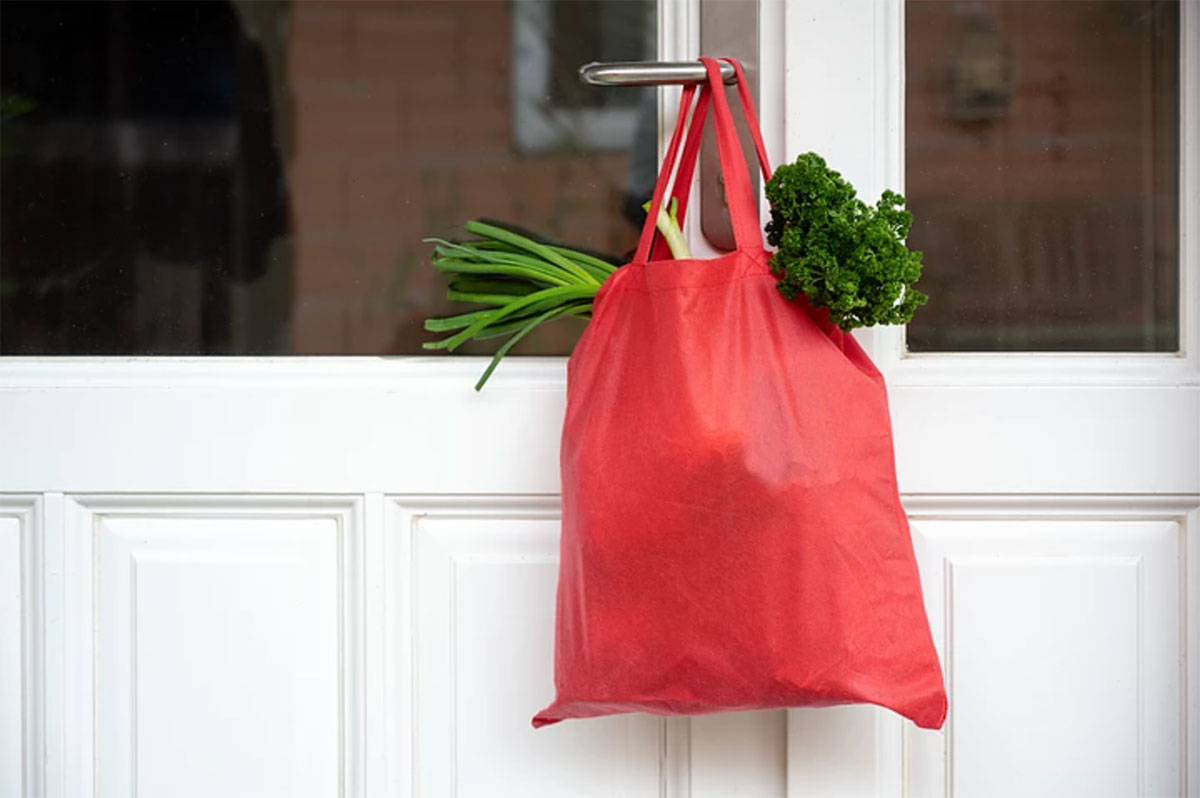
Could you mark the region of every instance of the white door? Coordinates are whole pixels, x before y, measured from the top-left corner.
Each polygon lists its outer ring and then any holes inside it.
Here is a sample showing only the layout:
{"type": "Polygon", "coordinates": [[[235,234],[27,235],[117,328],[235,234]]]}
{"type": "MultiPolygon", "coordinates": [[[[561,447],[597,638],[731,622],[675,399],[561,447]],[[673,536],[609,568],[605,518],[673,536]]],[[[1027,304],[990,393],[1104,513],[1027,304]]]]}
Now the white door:
{"type": "Polygon", "coordinates": [[[1196,221],[1200,14],[1194,5],[1082,3],[761,2],[759,94],[767,145],[778,162],[817,149],[869,196],[905,184],[947,237],[925,231],[931,304],[910,331],[876,330],[862,336],[891,384],[899,474],[950,691],[951,715],[944,732],[921,732],[881,709],[858,707],[666,720],[634,715],[531,730],[528,718],[549,699],[557,526],[557,449],[569,332],[533,343],[534,357],[507,359],[481,395],[472,390],[482,359],[371,356],[410,349],[441,288],[415,242],[479,214],[502,216],[605,250],[621,251],[631,234],[619,211],[638,192],[637,133],[674,104],[576,95],[563,76],[588,59],[698,54],[699,3],[210,3],[190,16],[148,20],[139,4],[111,5],[83,20],[19,17],[37,4],[4,4],[4,49],[38,65],[31,76],[5,65],[5,92],[24,88],[33,106],[5,127],[0,395],[0,795],[121,796],[1006,796],[1195,795],[1200,781],[1200,541],[1200,401],[1196,221]],[[1011,174],[1003,200],[1049,200],[1037,173],[1078,178],[1081,189],[1014,214],[989,183],[954,159],[965,152],[1011,174]],[[1115,129],[1113,96],[1133,97],[1145,151],[1093,150],[1115,129]],[[103,69],[103,115],[40,78],[103,69]],[[121,350],[129,339],[139,352],[291,352],[342,357],[80,357],[121,350]],[[1129,197],[1072,213],[1102,167],[1129,197]],[[1097,38],[1117,73],[1139,76],[1114,92],[1081,31],[1097,38]],[[972,199],[992,201],[993,226],[972,228],[972,199]],[[1044,161],[1014,162],[1012,141],[1042,148],[1044,161]],[[71,61],[90,34],[107,43],[71,61]],[[104,150],[114,177],[87,160],[104,150]],[[178,95],[208,110],[181,115],[178,95]],[[1061,39],[1030,40],[1037,28],[1062,32],[1061,39]],[[46,30],[71,28],[68,48],[46,30]]]}
{"type": "Polygon", "coordinates": [[[901,185],[917,218],[909,242],[926,253],[923,286],[932,297],[906,331],[877,328],[863,337],[889,383],[901,493],[910,518],[932,627],[943,661],[951,709],[940,733],[924,732],[879,711],[856,708],[792,712],[788,732],[789,788],[793,796],[1194,796],[1200,794],[1200,313],[1200,169],[1200,4],[1185,3],[989,2],[829,2],[787,4],[786,151],[822,151],[868,196],[901,185]]]}

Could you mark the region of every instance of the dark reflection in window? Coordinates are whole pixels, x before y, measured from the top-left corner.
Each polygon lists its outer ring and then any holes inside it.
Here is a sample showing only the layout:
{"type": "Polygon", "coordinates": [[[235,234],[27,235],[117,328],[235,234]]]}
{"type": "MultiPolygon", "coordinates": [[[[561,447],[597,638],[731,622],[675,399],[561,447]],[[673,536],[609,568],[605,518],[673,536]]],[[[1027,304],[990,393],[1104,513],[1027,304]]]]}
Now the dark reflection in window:
{"type": "MultiPolygon", "coordinates": [[[[3,5],[2,79],[6,104],[20,112],[3,125],[2,228],[0,343],[5,352],[112,353],[116,352],[272,350],[279,342],[248,330],[236,341],[232,321],[238,288],[261,280],[279,255],[271,246],[288,231],[288,202],[282,160],[274,135],[268,71],[262,48],[248,35],[232,4],[133,3],[12,3],[3,5]]],[[[272,277],[286,284],[286,268],[272,277]]]]}
{"type": "Polygon", "coordinates": [[[912,0],[906,4],[907,69],[906,192],[915,220],[909,244],[925,252],[925,273],[920,286],[932,297],[907,330],[912,351],[1175,351],[1178,347],[1179,235],[1179,3],[1069,0],[938,2],[912,0]]]}
{"type": "MultiPolygon", "coordinates": [[[[534,0],[463,2],[289,2],[285,0],[205,0],[198,2],[33,2],[0,4],[0,81],[4,107],[0,141],[0,354],[222,353],[373,354],[421,352],[423,318],[453,310],[444,299],[444,280],[428,266],[424,237],[462,235],[462,222],[480,216],[504,219],[581,246],[621,255],[635,244],[637,207],[653,180],[654,92],[632,91],[621,97],[559,90],[569,67],[618,54],[652,59],[655,39],[653,0],[598,3],[534,0]]],[[[529,337],[522,351],[541,354],[568,352],[581,327],[563,323],[529,337]]]]}

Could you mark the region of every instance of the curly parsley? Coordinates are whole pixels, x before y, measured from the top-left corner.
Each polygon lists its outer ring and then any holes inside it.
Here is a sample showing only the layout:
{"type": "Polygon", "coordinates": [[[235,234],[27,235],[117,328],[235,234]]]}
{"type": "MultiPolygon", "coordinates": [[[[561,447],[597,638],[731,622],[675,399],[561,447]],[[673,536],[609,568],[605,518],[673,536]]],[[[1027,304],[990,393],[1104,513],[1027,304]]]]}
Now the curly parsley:
{"type": "Polygon", "coordinates": [[[913,218],[905,209],[903,196],[886,190],[874,208],[858,199],[854,188],[816,153],[805,153],[792,164],[779,167],[764,189],[771,205],[771,221],[765,226],[769,243],[778,248],[771,260],[772,272],[780,278],[777,287],[788,300],[804,293],[814,305],[829,308],[831,320],[845,331],[864,326],[907,323],[928,297],[913,287],[922,272],[921,253],[908,249],[904,242],[913,218]]]}

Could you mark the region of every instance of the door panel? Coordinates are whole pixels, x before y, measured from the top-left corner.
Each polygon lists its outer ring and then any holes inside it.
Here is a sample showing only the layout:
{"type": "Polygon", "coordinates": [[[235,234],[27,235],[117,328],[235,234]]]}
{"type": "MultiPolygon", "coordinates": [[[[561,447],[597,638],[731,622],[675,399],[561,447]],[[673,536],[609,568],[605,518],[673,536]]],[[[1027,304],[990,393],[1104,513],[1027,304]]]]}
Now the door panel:
{"type": "Polygon", "coordinates": [[[909,506],[930,617],[946,671],[952,710],[944,735],[908,729],[909,789],[916,795],[1170,795],[1181,791],[1185,765],[1181,723],[1188,711],[1179,666],[1185,647],[1186,598],[1180,578],[1185,561],[1184,532],[1190,503],[1130,500],[1057,506],[1054,502],[1019,501],[966,503],[916,499],[909,506]]]}
{"type": "Polygon", "coordinates": [[[95,783],[96,795],[330,795],[355,786],[363,776],[357,759],[362,742],[354,721],[362,714],[358,670],[363,659],[360,620],[361,513],[357,503],[241,496],[224,499],[149,496],[141,498],[88,497],[68,500],[69,527],[64,540],[65,571],[79,581],[65,617],[67,656],[81,676],[78,692],[67,691],[65,710],[78,746],[89,748],[94,768],[80,767],[78,778],[95,783]]]}
{"type": "Polygon", "coordinates": [[[409,562],[395,561],[397,584],[411,584],[413,675],[414,795],[477,795],[506,794],[534,796],[657,796],[665,775],[662,743],[666,730],[662,719],[643,715],[616,716],[587,723],[565,723],[535,731],[529,722],[534,713],[553,699],[553,633],[559,517],[556,499],[480,499],[475,501],[409,502],[399,498],[393,516],[398,523],[388,534],[411,536],[409,562]]]}

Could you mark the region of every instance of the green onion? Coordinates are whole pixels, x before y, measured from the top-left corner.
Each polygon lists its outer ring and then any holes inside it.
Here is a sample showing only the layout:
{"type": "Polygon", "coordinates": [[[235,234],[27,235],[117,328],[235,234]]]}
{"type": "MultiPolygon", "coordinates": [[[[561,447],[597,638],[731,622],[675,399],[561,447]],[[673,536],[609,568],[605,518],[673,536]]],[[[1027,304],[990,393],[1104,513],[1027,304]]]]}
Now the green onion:
{"type": "MultiPolygon", "coordinates": [[[[432,237],[424,240],[435,245],[431,260],[435,269],[452,276],[446,293],[449,300],[480,306],[462,314],[425,320],[426,331],[450,334],[445,338],[423,344],[424,349],[453,351],[467,341],[507,336],[476,384],[476,390],[481,390],[505,355],[521,340],[540,325],[564,317],[590,318],[597,290],[617,270],[617,264],[589,252],[543,242],[493,223],[476,220],[468,222],[465,228],[479,239],[456,243],[432,237]]],[[[677,225],[668,239],[681,242],[677,225]]]]}

